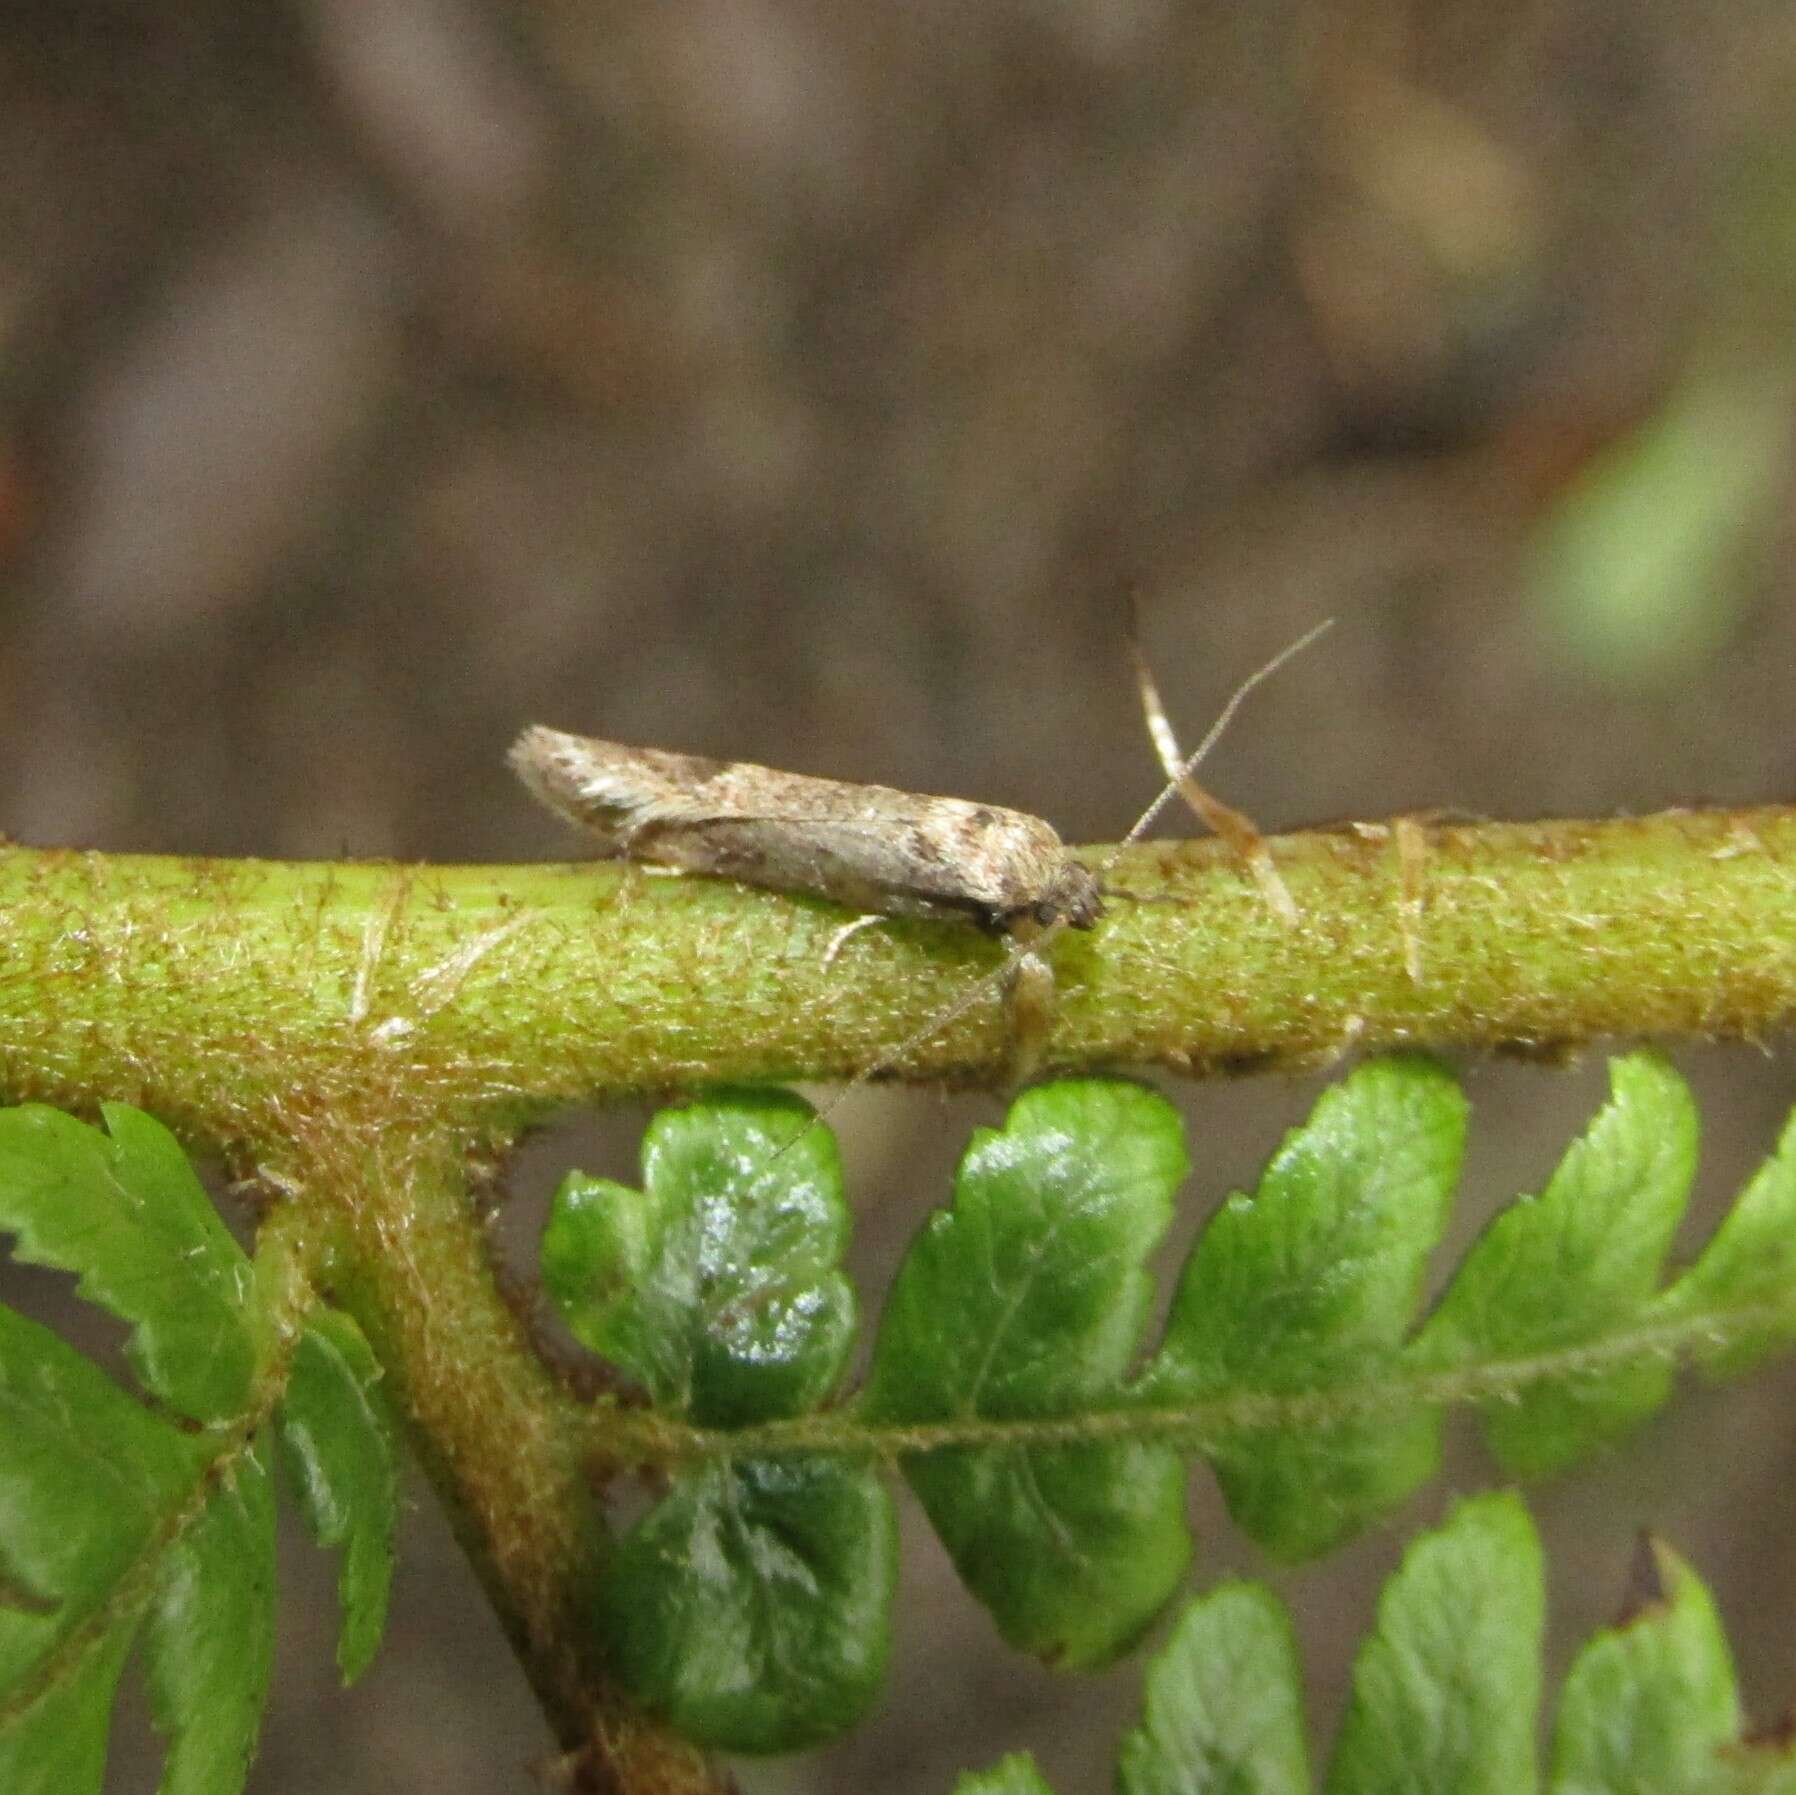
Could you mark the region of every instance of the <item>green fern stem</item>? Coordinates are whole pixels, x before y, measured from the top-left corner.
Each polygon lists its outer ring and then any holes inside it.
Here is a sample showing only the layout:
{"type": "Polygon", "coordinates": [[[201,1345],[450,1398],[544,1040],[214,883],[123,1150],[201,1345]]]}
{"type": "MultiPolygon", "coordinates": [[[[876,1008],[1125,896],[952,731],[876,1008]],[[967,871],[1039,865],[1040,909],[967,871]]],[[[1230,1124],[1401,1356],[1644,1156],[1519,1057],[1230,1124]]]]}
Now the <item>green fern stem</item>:
{"type": "MultiPolygon", "coordinates": [[[[186,860],[17,850],[0,851],[0,1094],[80,1106],[102,1093],[147,1107],[208,1140],[252,1146],[289,1137],[297,1117],[346,1111],[493,1140],[555,1104],[714,1082],[845,1077],[869,1070],[1001,962],[1001,946],[963,927],[895,921],[861,933],[824,963],[843,913],[828,904],[611,865],[465,868],[186,860]]],[[[1044,1069],[1131,1064],[1200,1072],[1321,1062],[1344,1050],[1398,1046],[1547,1052],[1611,1036],[1767,1036],[1796,1012],[1796,810],[1778,807],[1589,823],[1364,826],[1278,838],[1272,850],[1302,914],[1295,929],[1280,923],[1236,863],[1209,841],[1130,849],[1109,868],[1110,914],[1097,929],[1054,944],[1061,1002],[1044,1069]]],[[[898,1075],[975,1082],[1002,1077],[1009,1045],[996,991],[907,1051],[898,1075]]]]}
{"type": "Polygon", "coordinates": [[[292,1138],[270,1149],[258,1171],[286,1200],[275,1219],[304,1214],[317,1230],[316,1272],[362,1327],[390,1379],[412,1443],[560,1744],[584,1761],[596,1752],[619,1787],[704,1795],[722,1786],[700,1753],[637,1711],[571,1643],[582,1635],[572,1611],[603,1543],[572,1404],[531,1348],[518,1315],[502,1300],[469,1198],[466,1155],[441,1134],[422,1138],[352,1104],[328,1116],[291,1113],[292,1138]]]}

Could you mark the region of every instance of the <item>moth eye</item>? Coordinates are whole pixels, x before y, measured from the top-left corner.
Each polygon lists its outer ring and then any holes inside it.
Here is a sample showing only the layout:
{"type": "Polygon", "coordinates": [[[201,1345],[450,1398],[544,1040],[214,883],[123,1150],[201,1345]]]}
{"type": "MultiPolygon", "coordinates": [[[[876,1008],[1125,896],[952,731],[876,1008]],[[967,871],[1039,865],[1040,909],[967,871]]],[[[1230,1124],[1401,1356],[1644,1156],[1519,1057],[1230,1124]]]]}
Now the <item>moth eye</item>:
{"type": "Polygon", "coordinates": [[[1058,917],[1058,907],[1052,901],[1044,900],[1033,905],[1033,915],[1036,922],[1044,926],[1051,925],[1058,917]]]}

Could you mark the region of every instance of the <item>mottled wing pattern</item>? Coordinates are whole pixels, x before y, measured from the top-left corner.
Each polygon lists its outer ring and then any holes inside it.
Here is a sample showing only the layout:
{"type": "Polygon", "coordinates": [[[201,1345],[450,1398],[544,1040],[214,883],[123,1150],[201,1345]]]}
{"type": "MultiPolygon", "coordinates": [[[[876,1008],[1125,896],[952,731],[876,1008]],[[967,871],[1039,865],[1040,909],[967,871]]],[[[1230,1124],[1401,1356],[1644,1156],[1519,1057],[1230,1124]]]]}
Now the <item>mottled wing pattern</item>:
{"type": "Polygon", "coordinates": [[[690,814],[693,786],[715,774],[725,764],[698,757],[635,749],[534,726],[524,731],[510,751],[510,764],[533,795],[558,814],[587,830],[605,853],[630,855],[635,836],[647,826],[678,821],[690,814]]]}
{"type": "Polygon", "coordinates": [[[532,791],[555,811],[589,829],[607,853],[729,877],[774,889],[812,891],[864,909],[894,914],[969,914],[991,923],[1035,904],[1058,886],[1068,860],[1062,842],[1049,825],[1026,814],[951,798],[925,797],[879,786],[846,784],[739,763],[628,747],[539,728],[526,731],[512,751],[512,763],[532,791]]]}

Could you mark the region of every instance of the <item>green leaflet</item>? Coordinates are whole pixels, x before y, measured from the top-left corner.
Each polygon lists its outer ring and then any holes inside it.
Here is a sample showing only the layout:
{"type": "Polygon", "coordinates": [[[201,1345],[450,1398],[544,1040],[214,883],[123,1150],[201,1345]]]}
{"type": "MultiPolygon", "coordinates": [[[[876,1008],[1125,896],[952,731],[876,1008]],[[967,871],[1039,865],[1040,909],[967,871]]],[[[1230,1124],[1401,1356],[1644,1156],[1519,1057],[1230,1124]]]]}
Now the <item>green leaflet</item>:
{"type": "MultiPolygon", "coordinates": [[[[863,1407],[866,1419],[887,1424],[1073,1417],[1119,1404],[1148,1319],[1153,1286],[1142,1264],[1165,1231],[1187,1164],[1177,1113],[1152,1091],[1119,1081],[1075,1080],[1029,1091],[1015,1102],[1003,1131],[977,1130],[956,1177],[954,1207],[933,1217],[913,1245],[886,1306],[863,1407]]],[[[1139,1442],[952,1449],[909,1458],[904,1468],[961,1573],[1012,1643],[1069,1669],[1101,1664],[1126,1646],[1157,1613],[1190,1561],[1183,1457],[1169,1445],[1139,1442]]]]}
{"type": "Polygon", "coordinates": [[[273,1526],[264,1477],[252,1454],[239,1459],[223,1487],[207,1489],[216,1443],[189,1435],[151,1416],[55,1335],[0,1307],[0,1548],[12,1590],[31,1592],[29,1604],[0,1608],[0,1765],[14,1773],[0,1787],[41,1787],[72,1795],[100,1789],[112,1688],[148,1605],[151,1681],[158,1721],[171,1738],[163,1795],[230,1795],[242,1785],[266,1688],[271,1622],[273,1526]],[[139,1593],[137,1572],[155,1565],[159,1578],[139,1593]]]}
{"type": "MultiPolygon", "coordinates": [[[[1415,1362],[1438,1367],[1575,1352],[1646,1312],[1689,1192],[1696,1156],[1697,1118],[1687,1088],[1675,1072],[1652,1055],[1636,1054],[1610,1062],[1611,1098],[1564,1158],[1540,1197],[1520,1200],[1498,1215],[1475,1244],[1415,1349],[1415,1362]]],[[[1540,1475],[1563,1468],[1654,1412],[1669,1393],[1673,1369],[1663,1355],[1642,1351],[1620,1369],[1562,1375],[1485,1406],[1484,1425],[1492,1450],[1512,1475],[1540,1475]]]]}
{"type": "Polygon", "coordinates": [[[381,1374],[365,1338],[348,1315],[321,1309],[312,1315],[297,1349],[277,1421],[284,1460],[313,1536],[322,1547],[344,1549],[338,1592],[343,1617],[337,1658],[345,1683],[353,1682],[370,1663],[383,1632],[393,1566],[398,1496],[392,1427],[377,1386],[381,1374]]]}
{"type": "MultiPolygon", "coordinates": [[[[545,1285],[576,1335],[639,1377],[665,1405],[711,1427],[739,1426],[799,1414],[838,1384],[854,1337],[854,1293],[837,1266],[850,1229],[834,1141],[802,1101],[782,1093],[723,1093],[702,1104],[658,1115],[645,1138],[643,1192],[574,1175],[558,1191],[544,1240],[545,1285]]],[[[594,1603],[594,1626],[626,1688],[696,1741],[743,1752],[795,1749],[849,1726],[877,1694],[888,1652],[897,1536],[890,1496],[872,1468],[830,1460],[730,1458],[676,1474],[671,1491],[611,1552],[594,1603]]]]}
{"type": "Polygon", "coordinates": [[[124,1394],[107,1376],[46,1328],[0,1306],[0,1559],[6,1587],[27,1599],[0,1607],[0,1701],[49,1654],[67,1648],[82,1630],[104,1624],[115,1592],[202,1482],[212,1452],[208,1442],[170,1427],[124,1394]]]}
{"type": "Polygon", "coordinates": [[[801,1100],[783,1093],[721,1093],[694,1107],[660,1112],[644,1135],[642,1191],[573,1173],[562,1183],[542,1242],[544,1284],[573,1332],[585,1345],[642,1380],[659,1405],[717,1427],[797,1413],[819,1402],[838,1383],[855,1330],[854,1291],[838,1268],[850,1228],[835,1140],[801,1100]]]}
{"type": "MultiPolygon", "coordinates": [[[[0,1788],[72,1795],[98,1791],[103,1776],[113,1688],[133,1642],[142,1641],[154,1717],[168,1739],[162,1795],[232,1795],[243,1786],[263,1706],[272,1659],[274,1514],[268,1475],[253,1429],[277,1393],[264,1358],[276,1331],[261,1306],[256,1272],[215,1216],[172,1136],[148,1117],[116,1105],[105,1110],[109,1134],[37,1106],[0,1112],[0,1227],[17,1232],[21,1257],[76,1273],[82,1293],[134,1324],[127,1356],[163,1409],[143,1405],[48,1330],[0,1306],[0,1788]]],[[[379,1612],[364,1590],[384,1589],[385,1563],[353,1541],[381,1469],[390,1487],[390,1454],[355,1425],[372,1368],[350,1322],[320,1313],[300,1344],[299,1431],[326,1443],[320,1472],[350,1516],[351,1558],[357,1560],[358,1645],[364,1659],[378,1633],[379,1612]],[[346,1367],[328,1389],[314,1362],[329,1341],[346,1367]]]]}
{"type": "MultiPolygon", "coordinates": [[[[1352,1696],[1326,1780],[1326,1795],[1529,1795],[1538,1785],[1535,1721],[1540,1692],[1543,1581],[1539,1540],[1519,1498],[1498,1494],[1461,1502],[1441,1528],[1417,1537],[1380,1595],[1376,1629],[1357,1653],[1352,1696]]],[[[1648,1564],[1649,1599],[1621,1626],[1588,1642],[1567,1676],[1553,1741],[1550,1795],[1790,1795],[1796,1788],[1796,1745],[1784,1732],[1759,1740],[1742,1739],[1731,1666],[1713,1606],[1698,1579],[1666,1548],[1653,1546],[1648,1564]]],[[[1289,1622],[1280,1601],[1259,1586],[1236,1584],[1191,1603],[1147,1668],[1143,1720],[1122,1742],[1117,1780],[1118,1795],[1307,1795],[1302,1706],[1289,1622]]],[[[979,1776],[962,1777],[954,1795],[1047,1795],[1048,1787],[1026,1755],[1013,1755],[979,1776]]]]}
{"type": "Polygon", "coordinates": [[[1715,1377],[1741,1374],[1796,1336],[1796,1119],[1794,1115],[1785,1125],[1776,1148],[1750,1182],[1696,1262],[1659,1301],[1657,1315],[1669,1320],[1704,1313],[1720,1318],[1739,1317],[1718,1348],[1704,1355],[1704,1367],[1715,1377]]]}
{"type": "Polygon", "coordinates": [[[676,1479],[673,1491],[619,1544],[600,1588],[595,1621],[620,1676],[689,1738],[743,1752],[789,1751],[833,1737],[859,1719],[879,1692],[889,1652],[891,1599],[896,1572],[896,1522],[890,1498],[876,1476],[864,1468],[825,1460],[796,1458],[711,1465],[676,1479]]]}
{"type": "MultiPolygon", "coordinates": [[[[1695,1574],[1662,1544],[1646,1542],[1641,1569],[1642,1601],[1631,1619],[1587,1643],[1567,1675],[1552,1741],[1550,1795],[1625,1795],[1727,1788],[1728,1753],[1740,1733],[1740,1714],[1730,1655],[1713,1603],[1695,1574]]],[[[1769,1753],[1761,1767],[1777,1768],[1769,1753]]]]}
{"type": "Polygon", "coordinates": [[[1305,1746],[1302,1698],[1296,1649],[1288,1614],[1271,1592],[1257,1585],[1225,1584],[1189,1606],[1147,1670],[1142,1723],[1122,1742],[1117,1779],[1118,1795],[1195,1795],[1199,1791],[1226,1791],[1228,1795],[1306,1795],[1311,1786],[1305,1746]]]}
{"type": "Polygon", "coordinates": [[[955,1449],[905,1461],[905,1472],[966,1584],[991,1612],[1006,1641],[1061,1669],[1090,1669],[1106,1664],[1133,1643],[1177,1587],[1190,1562],[1193,1548],[1185,1518],[1186,1472],[1178,1451],[1170,1447],[1128,1442],[1103,1446],[955,1449]]]}
{"type": "Polygon", "coordinates": [[[1443,1528],[1414,1542],[1380,1598],[1376,1631],[1357,1654],[1351,1701],[1327,1780],[1327,1795],[1530,1795],[1536,1784],[1535,1716],[1538,1711],[1544,1591],[1539,1541],[1520,1501],[1495,1495],[1462,1502],[1443,1528]]]}
{"type": "MultiPolygon", "coordinates": [[[[1533,1719],[1538,1699],[1543,1594],[1538,1540],[1519,1501],[1499,1495],[1461,1504],[1444,1527],[1415,1541],[1381,1596],[1377,1629],[1357,1654],[1352,1698],[1327,1779],[1327,1795],[1527,1795],[1534,1785],[1533,1719]]],[[[1304,1795],[1310,1788],[1297,1664],[1288,1618],[1275,1597],[1257,1586],[1231,1584],[1190,1605],[1148,1670],[1143,1724],[1122,1743],[1118,1781],[1119,1795],[1304,1795]]]]}
{"type": "Polygon", "coordinates": [[[254,1323],[249,1263],[224,1227],[172,1135],[149,1117],[122,1105],[103,1106],[106,1134],[42,1105],[0,1110],[0,1230],[15,1234],[15,1257],[79,1274],[79,1294],[134,1325],[126,1356],[147,1391],[197,1421],[223,1420],[242,1412],[249,1399],[261,1346],[254,1323]]]}
{"type": "MultiPolygon", "coordinates": [[[[1373,1393],[1392,1372],[1412,1320],[1426,1264],[1448,1213],[1463,1150],[1465,1102],[1453,1079],[1431,1062],[1410,1058],[1370,1063],[1324,1094],[1307,1122],[1288,1136],[1251,1195],[1232,1196],[1206,1227],[1179,1282],[1163,1348],[1144,1382],[1151,1401],[1169,1406],[1244,1395],[1292,1395],[1363,1388],[1373,1393]]],[[[1431,1475],[1438,1457],[1438,1417],[1411,1403],[1394,1410],[1321,1423],[1233,1429],[1218,1440],[1211,1454],[1233,1516],[1266,1548],[1288,1558],[1323,1551],[1402,1499],[1431,1475]]]]}
{"type": "Polygon", "coordinates": [[[0,1786],[13,1795],[87,1795],[100,1790],[104,1773],[110,1709],[134,1632],[128,1627],[107,1631],[31,1704],[16,1711],[0,1702],[0,1786]]]}
{"type": "Polygon", "coordinates": [[[225,1482],[213,1492],[198,1520],[162,1556],[160,1581],[144,1639],[154,1722],[170,1740],[160,1795],[235,1795],[247,1776],[266,1699],[274,1649],[274,1505],[271,1481],[259,1455],[253,1450],[237,1460],[225,1482]]]}

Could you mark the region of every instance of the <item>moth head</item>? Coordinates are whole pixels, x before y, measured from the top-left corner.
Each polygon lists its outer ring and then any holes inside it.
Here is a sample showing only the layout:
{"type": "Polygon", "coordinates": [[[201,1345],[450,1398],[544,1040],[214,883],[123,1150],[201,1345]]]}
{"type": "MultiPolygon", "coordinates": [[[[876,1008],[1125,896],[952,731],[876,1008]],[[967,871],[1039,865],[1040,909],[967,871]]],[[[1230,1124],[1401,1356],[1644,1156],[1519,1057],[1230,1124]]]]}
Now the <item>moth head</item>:
{"type": "Polygon", "coordinates": [[[1034,919],[1046,927],[1063,919],[1070,926],[1081,929],[1092,928],[1105,911],[1097,877],[1079,861],[1068,859],[1043,897],[1034,907],[1034,919]]]}

